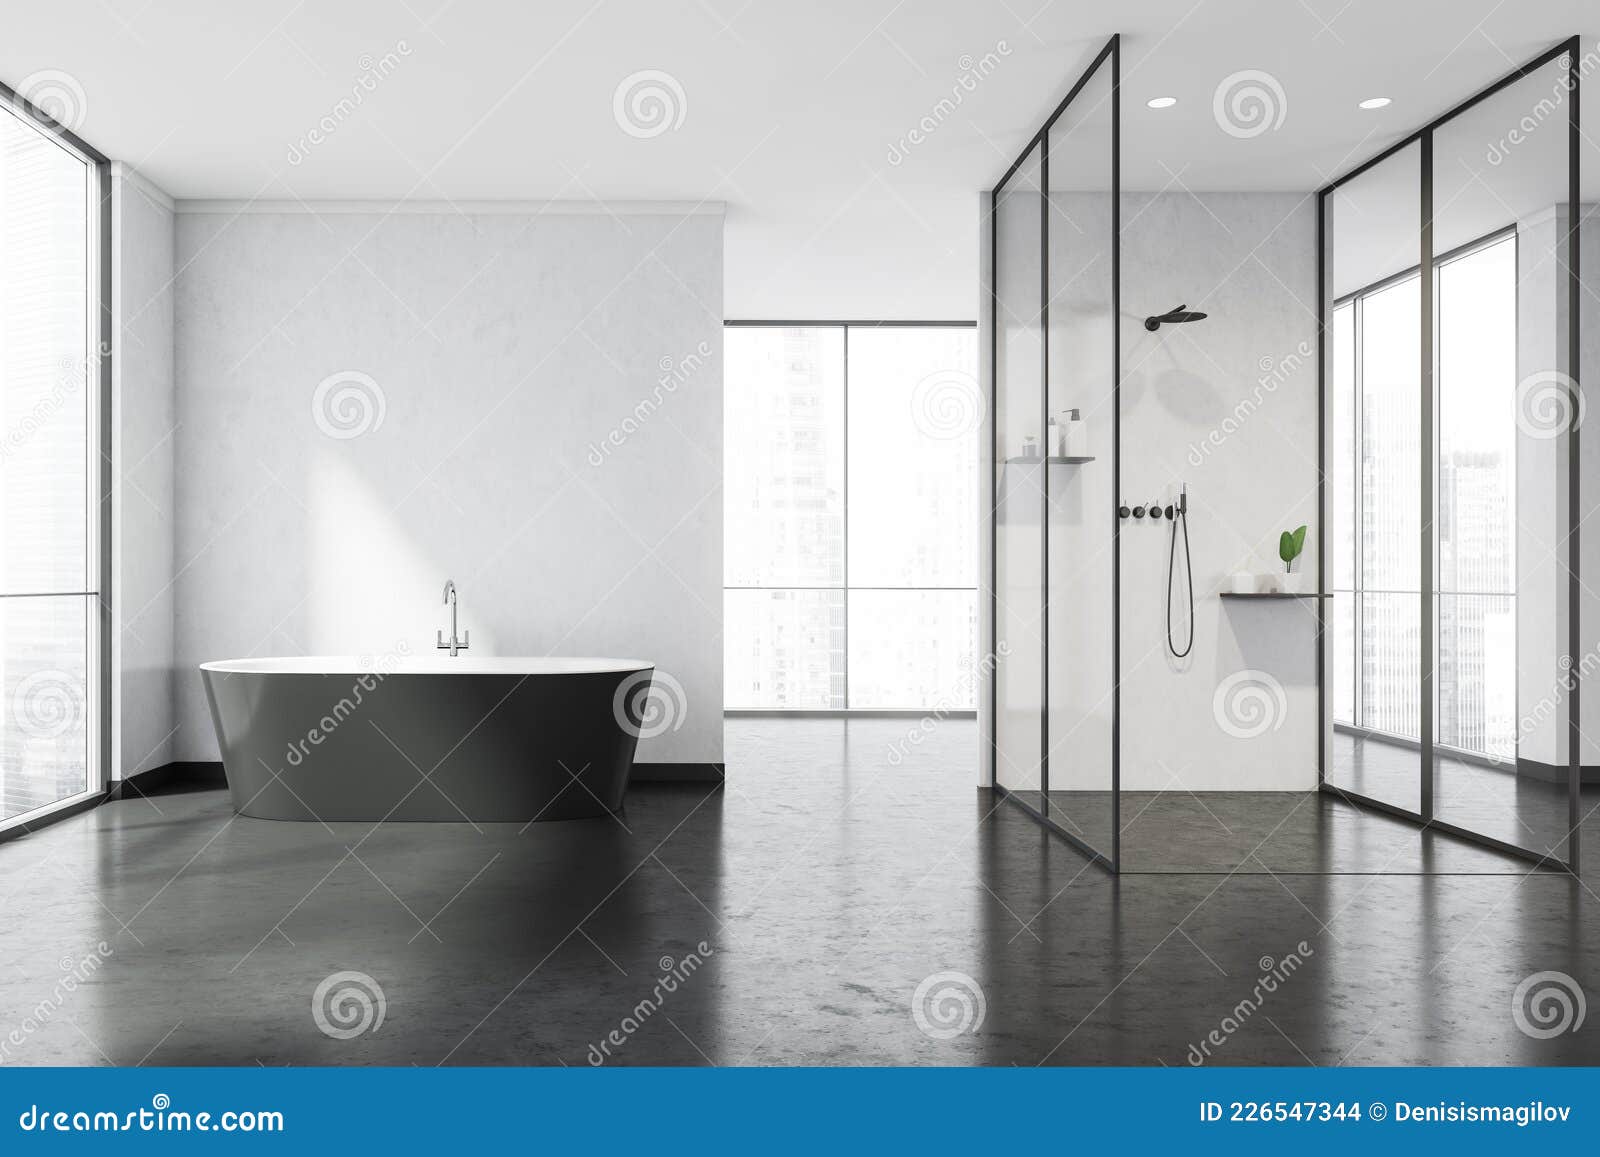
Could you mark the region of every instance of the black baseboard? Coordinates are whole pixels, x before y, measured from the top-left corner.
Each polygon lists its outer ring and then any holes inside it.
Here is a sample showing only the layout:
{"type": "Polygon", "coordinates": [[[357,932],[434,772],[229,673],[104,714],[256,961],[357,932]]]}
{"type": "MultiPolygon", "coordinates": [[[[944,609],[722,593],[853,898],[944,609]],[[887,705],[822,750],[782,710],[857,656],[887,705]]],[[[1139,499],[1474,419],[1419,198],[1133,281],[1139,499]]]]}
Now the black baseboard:
{"type": "Polygon", "coordinates": [[[725,764],[719,763],[635,762],[631,775],[631,782],[640,783],[667,782],[709,782],[720,783],[725,780],[725,764]]]}
{"type": "MultiPolygon", "coordinates": [[[[218,761],[189,761],[170,763],[139,773],[132,777],[113,783],[106,797],[113,800],[131,799],[157,794],[178,786],[203,787],[224,787],[226,783],[222,762],[218,761]]],[[[725,765],[721,763],[689,763],[639,762],[634,764],[631,780],[637,783],[672,782],[702,782],[721,783],[725,777],[725,765]]]]}
{"type": "Polygon", "coordinates": [[[203,787],[226,787],[226,780],[221,761],[178,761],[159,766],[113,782],[107,792],[107,800],[125,800],[160,794],[169,789],[182,786],[203,787]]]}
{"type": "MultiPolygon", "coordinates": [[[[1565,785],[1568,781],[1569,768],[1566,764],[1556,765],[1518,757],[1517,763],[1517,775],[1542,782],[1565,785]]],[[[1581,765],[1579,777],[1581,786],[1600,786],[1600,765],[1581,765]]]]}

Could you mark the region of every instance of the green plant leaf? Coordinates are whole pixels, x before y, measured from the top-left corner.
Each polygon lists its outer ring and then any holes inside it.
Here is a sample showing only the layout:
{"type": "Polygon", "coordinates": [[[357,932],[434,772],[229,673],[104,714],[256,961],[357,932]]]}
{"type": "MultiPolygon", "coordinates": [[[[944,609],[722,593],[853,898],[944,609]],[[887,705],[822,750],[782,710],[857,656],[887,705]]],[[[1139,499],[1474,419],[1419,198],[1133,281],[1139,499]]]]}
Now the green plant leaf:
{"type": "Polygon", "coordinates": [[[1285,531],[1281,533],[1279,543],[1279,555],[1287,570],[1291,567],[1293,562],[1303,551],[1307,530],[1307,526],[1303,524],[1293,531],[1285,531]]]}

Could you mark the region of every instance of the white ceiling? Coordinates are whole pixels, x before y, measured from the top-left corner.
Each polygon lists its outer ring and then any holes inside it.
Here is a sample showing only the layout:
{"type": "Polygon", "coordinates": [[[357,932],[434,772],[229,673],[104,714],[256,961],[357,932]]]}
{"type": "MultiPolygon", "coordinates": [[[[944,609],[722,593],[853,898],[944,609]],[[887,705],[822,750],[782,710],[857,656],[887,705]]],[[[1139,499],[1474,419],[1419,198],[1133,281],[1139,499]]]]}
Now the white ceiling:
{"type": "MultiPolygon", "coordinates": [[[[340,2],[185,0],[5,0],[0,79],[15,87],[44,69],[66,74],[83,96],[81,135],[181,198],[664,199],[726,201],[728,317],[974,317],[978,202],[1111,31],[1124,33],[1124,182],[1129,188],[1310,190],[1563,36],[1579,32],[1599,60],[1600,6],[1585,0],[1149,0],[828,0],[599,0],[344,0],[340,2]],[[1268,73],[1282,89],[1282,124],[1250,139],[1228,135],[1213,116],[1213,95],[1224,78],[1246,69],[1268,73]],[[651,138],[629,135],[614,116],[613,98],[622,79],[647,69],[667,73],[682,88],[681,123],[651,138]],[[355,90],[364,65],[391,53],[397,63],[304,159],[291,164],[293,145],[355,90]],[[926,115],[942,122],[897,164],[890,151],[926,115]],[[989,53],[996,67],[964,92],[958,78],[989,53]],[[1389,109],[1362,113],[1355,102],[1373,94],[1394,98],[1389,109]],[[1176,108],[1154,113],[1144,102],[1155,94],[1179,97],[1176,108]],[[961,107],[939,119],[937,103],[959,91],[961,107]]],[[[1585,123],[1600,126],[1600,74],[1587,85],[1585,123]]]]}

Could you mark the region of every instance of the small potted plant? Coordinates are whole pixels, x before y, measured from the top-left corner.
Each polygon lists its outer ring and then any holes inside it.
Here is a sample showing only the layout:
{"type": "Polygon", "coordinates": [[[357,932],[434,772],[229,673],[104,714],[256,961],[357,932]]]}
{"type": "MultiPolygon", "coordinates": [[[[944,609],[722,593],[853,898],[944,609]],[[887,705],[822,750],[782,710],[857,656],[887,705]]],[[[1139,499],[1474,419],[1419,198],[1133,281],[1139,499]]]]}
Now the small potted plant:
{"type": "Polygon", "coordinates": [[[1303,552],[1308,527],[1303,524],[1294,530],[1281,532],[1279,543],[1279,556],[1284,564],[1284,571],[1281,577],[1282,589],[1285,593],[1310,593],[1310,576],[1295,571],[1294,564],[1303,552]]]}

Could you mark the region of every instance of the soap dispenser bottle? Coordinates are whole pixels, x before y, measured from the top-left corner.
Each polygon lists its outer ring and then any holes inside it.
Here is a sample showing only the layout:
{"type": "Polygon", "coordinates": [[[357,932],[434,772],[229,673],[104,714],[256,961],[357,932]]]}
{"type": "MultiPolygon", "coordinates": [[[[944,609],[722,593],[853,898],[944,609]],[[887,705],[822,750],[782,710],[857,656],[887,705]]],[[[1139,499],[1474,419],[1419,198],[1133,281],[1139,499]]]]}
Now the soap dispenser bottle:
{"type": "Polygon", "coordinates": [[[1087,456],[1087,441],[1086,424],[1081,418],[1081,411],[1077,408],[1072,408],[1065,411],[1065,421],[1062,425],[1061,447],[1060,454],[1065,457],[1080,458],[1087,456]]]}

